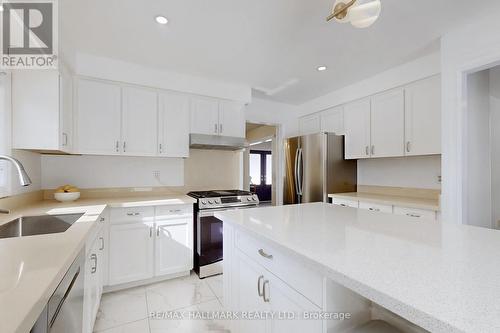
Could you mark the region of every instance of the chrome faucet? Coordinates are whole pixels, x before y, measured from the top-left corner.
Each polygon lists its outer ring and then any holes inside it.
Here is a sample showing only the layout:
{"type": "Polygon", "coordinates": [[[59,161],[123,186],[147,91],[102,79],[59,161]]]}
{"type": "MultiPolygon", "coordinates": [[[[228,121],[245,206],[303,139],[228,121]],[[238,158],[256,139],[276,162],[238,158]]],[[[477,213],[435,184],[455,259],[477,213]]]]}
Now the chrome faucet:
{"type": "MultiPolygon", "coordinates": [[[[32,182],[30,178],[24,168],[21,162],[16,159],[6,155],[0,155],[0,160],[5,160],[10,162],[13,164],[17,171],[20,184],[20,185],[24,186],[28,186],[32,184],[32,182]]],[[[11,211],[7,210],[0,209],[0,214],[9,214],[10,212],[11,211]]]]}

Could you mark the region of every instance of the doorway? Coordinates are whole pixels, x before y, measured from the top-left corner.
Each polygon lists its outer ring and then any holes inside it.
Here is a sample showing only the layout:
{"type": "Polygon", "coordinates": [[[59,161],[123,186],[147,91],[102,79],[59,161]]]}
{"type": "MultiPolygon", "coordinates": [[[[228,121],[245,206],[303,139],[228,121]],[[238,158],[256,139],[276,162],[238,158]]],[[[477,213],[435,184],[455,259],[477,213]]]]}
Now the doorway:
{"type": "Polygon", "coordinates": [[[463,131],[464,143],[462,148],[464,156],[463,199],[463,215],[466,224],[488,228],[500,229],[500,206],[496,203],[500,202],[500,65],[469,73],[466,78],[467,104],[463,131]]]}
{"type": "Polygon", "coordinates": [[[277,173],[276,134],[276,126],[263,124],[247,123],[246,128],[246,138],[249,144],[249,149],[245,152],[244,165],[244,184],[247,190],[258,195],[261,204],[269,204],[276,205],[276,177],[277,173]]]}

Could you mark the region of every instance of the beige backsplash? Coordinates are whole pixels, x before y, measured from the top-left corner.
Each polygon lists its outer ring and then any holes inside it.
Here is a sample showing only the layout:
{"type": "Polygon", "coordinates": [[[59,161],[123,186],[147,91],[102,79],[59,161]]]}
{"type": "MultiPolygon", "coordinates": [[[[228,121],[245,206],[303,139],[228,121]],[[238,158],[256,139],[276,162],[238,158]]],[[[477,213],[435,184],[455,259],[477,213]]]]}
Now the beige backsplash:
{"type": "Polygon", "coordinates": [[[438,200],[441,193],[441,190],[429,189],[410,188],[398,187],[375,186],[367,185],[357,185],[357,192],[363,193],[367,193],[387,195],[416,198],[431,199],[438,200]]]}

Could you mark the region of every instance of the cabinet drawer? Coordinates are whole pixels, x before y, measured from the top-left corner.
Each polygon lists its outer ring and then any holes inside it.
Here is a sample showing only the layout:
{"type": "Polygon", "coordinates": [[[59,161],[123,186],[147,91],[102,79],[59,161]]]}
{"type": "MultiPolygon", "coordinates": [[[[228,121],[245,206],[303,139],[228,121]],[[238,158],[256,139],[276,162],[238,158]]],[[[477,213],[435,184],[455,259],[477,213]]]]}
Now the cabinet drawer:
{"type": "Polygon", "coordinates": [[[410,217],[421,219],[436,220],[436,211],[418,209],[414,208],[408,208],[395,206],[394,209],[394,214],[400,215],[404,215],[410,217]]]}
{"type": "Polygon", "coordinates": [[[358,201],[342,199],[334,198],[332,200],[333,204],[345,207],[359,208],[359,203],[358,201]]]}
{"type": "Polygon", "coordinates": [[[193,205],[172,205],[156,206],[156,212],[155,216],[156,220],[174,219],[181,217],[192,216],[193,212],[193,205]]]}
{"type": "Polygon", "coordinates": [[[392,205],[385,205],[372,203],[366,202],[360,202],[359,207],[360,209],[364,209],[377,212],[391,213],[392,214],[393,213],[393,209],[392,205]]]}
{"type": "Polygon", "coordinates": [[[118,224],[140,222],[153,222],[154,218],[154,207],[129,207],[125,208],[115,208],[111,209],[110,218],[112,224],[118,224]]]}
{"type": "Polygon", "coordinates": [[[323,280],[321,275],[314,271],[306,267],[299,261],[291,259],[289,254],[285,254],[278,250],[274,247],[257,239],[237,231],[235,242],[237,248],[252,259],[275,275],[284,281],[294,289],[303,295],[321,308],[323,301],[323,280]]]}

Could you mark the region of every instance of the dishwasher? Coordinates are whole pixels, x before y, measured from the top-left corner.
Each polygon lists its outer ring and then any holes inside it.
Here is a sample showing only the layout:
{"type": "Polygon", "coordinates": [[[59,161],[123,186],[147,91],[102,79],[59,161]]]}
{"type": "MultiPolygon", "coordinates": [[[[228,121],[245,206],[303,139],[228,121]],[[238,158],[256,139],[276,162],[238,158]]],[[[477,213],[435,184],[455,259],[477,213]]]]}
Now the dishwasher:
{"type": "Polygon", "coordinates": [[[65,333],[82,332],[83,312],[84,286],[84,268],[85,261],[84,250],[82,250],[64,276],[31,330],[30,333],[65,333]]]}

